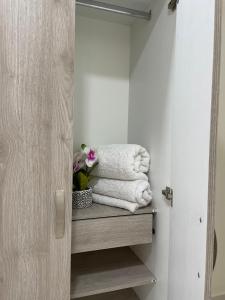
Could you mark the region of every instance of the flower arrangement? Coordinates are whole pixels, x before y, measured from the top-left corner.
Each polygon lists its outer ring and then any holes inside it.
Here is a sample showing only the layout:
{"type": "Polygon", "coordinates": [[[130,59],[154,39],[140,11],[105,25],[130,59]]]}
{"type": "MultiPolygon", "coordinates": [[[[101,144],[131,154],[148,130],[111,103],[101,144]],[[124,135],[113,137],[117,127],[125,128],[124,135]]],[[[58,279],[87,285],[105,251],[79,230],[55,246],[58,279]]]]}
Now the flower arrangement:
{"type": "Polygon", "coordinates": [[[91,177],[90,173],[98,163],[98,160],[96,152],[93,148],[88,147],[84,144],[81,145],[81,150],[78,152],[74,154],[73,171],[73,190],[76,191],[83,191],[88,189],[89,187],[89,182],[91,177]]]}

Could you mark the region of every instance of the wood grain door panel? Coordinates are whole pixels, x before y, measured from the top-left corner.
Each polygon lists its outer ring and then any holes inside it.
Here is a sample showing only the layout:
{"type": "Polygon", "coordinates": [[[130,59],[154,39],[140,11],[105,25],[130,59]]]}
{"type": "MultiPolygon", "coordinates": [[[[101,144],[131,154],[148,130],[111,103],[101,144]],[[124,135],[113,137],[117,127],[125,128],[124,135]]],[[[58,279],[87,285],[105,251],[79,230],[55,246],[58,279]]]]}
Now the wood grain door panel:
{"type": "Polygon", "coordinates": [[[70,292],[71,219],[72,137],[72,103],[74,79],[74,35],[75,27],[74,23],[75,3],[69,0],[15,0],[0,0],[0,154],[0,299],[9,300],[70,300],[70,292]],[[55,217],[54,197],[57,189],[65,189],[66,217],[66,228],[64,237],[56,240],[54,231],[55,217]]]}

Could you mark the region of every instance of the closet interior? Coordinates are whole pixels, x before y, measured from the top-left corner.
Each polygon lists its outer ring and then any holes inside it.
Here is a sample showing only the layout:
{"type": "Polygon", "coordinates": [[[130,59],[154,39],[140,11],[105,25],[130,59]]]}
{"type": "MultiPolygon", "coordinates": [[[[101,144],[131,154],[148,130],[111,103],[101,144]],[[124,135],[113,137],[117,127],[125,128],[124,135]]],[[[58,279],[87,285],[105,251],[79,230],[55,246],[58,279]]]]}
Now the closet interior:
{"type": "MultiPolygon", "coordinates": [[[[152,158],[150,172],[150,176],[154,199],[151,205],[132,214],[125,210],[97,204],[93,204],[90,208],[73,210],[72,231],[72,261],[71,284],[71,299],[97,300],[104,299],[130,300],[145,299],[146,295],[157,294],[163,283],[167,281],[168,267],[169,228],[168,223],[169,207],[160,190],[169,177],[169,166],[163,167],[163,175],[160,170],[170,154],[170,144],[169,129],[170,115],[169,100],[165,96],[167,87],[164,83],[168,81],[174,30],[175,15],[168,8],[168,1],[112,1],[108,2],[86,1],[77,1],[76,11],[75,66],[74,138],[74,151],[78,150],[82,143],[93,146],[105,144],[124,144],[129,143],[142,145],[149,151],[152,158]],[[164,220],[157,219],[157,209],[161,210],[164,220]],[[160,247],[161,242],[166,240],[164,247],[160,247]],[[156,282],[160,275],[160,284],[156,282]],[[150,12],[153,7],[154,15],[150,12]],[[158,226],[162,227],[158,233],[158,226]],[[90,3],[95,4],[90,7],[90,3]],[[157,264],[155,258],[157,254],[157,264]]],[[[166,290],[161,290],[162,299],[166,294],[166,290]]]]}

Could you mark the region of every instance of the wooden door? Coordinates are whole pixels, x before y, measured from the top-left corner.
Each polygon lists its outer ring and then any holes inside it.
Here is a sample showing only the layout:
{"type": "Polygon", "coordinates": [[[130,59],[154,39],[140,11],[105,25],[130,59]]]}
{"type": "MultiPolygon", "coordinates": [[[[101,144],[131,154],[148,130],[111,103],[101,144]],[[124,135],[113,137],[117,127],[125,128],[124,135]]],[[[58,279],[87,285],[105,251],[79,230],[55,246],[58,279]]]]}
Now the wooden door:
{"type": "Polygon", "coordinates": [[[206,288],[205,293],[205,299],[215,299],[225,293],[224,288],[224,276],[225,260],[224,251],[225,247],[224,234],[224,187],[225,168],[224,170],[225,154],[224,150],[225,140],[224,130],[225,126],[225,87],[224,83],[225,79],[225,57],[224,53],[225,49],[225,0],[217,0],[216,3],[215,22],[214,69],[213,92],[214,107],[213,118],[214,123],[212,129],[212,139],[211,143],[212,153],[210,163],[211,169],[210,176],[211,190],[209,196],[208,231],[207,256],[206,288]],[[216,232],[216,244],[215,242],[214,229],[216,232]]]}
{"type": "Polygon", "coordinates": [[[169,283],[168,300],[203,300],[205,291],[206,263],[207,223],[208,205],[209,183],[210,135],[212,99],[214,36],[214,27],[215,1],[209,0],[184,0],[179,3],[177,10],[176,41],[174,48],[175,58],[174,72],[172,79],[172,96],[173,100],[172,119],[172,141],[171,184],[174,190],[174,205],[171,211],[169,273],[169,283]]]}
{"type": "Polygon", "coordinates": [[[72,149],[72,111],[74,55],[74,23],[75,15],[74,1],[68,0],[13,0],[0,0],[0,300],[70,300],[71,215],[72,149]],[[65,231],[63,237],[57,239],[55,235],[57,210],[55,204],[56,190],[64,190],[65,200],[65,231]]]}

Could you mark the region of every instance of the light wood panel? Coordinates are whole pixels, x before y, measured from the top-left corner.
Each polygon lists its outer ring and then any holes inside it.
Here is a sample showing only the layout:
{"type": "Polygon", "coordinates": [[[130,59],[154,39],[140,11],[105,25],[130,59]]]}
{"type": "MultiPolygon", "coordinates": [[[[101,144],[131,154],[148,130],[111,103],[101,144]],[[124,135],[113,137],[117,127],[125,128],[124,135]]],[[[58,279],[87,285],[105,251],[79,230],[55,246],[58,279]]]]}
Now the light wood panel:
{"type": "Polygon", "coordinates": [[[76,253],[104,249],[141,244],[147,244],[152,242],[152,214],[144,214],[142,215],[136,215],[105,218],[82,220],[72,222],[72,253],[76,253]]]}
{"type": "Polygon", "coordinates": [[[109,293],[105,293],[103,294],[86,297],[79,298],[78,300],[139,300],[139,299],[136,294],[132,289],[124,289],[126,290],[117,291],[109,293]]]}
{"type": "Polygon", "coordinates": [[[212,300],[225,300],[225,295],[220,295],[222,296],[213,297],[212,300]]]}
{"type": "Polygon", "coordinates": [[[73,209],[72,215],[73,217],[73,221],[90,219],[103,218],[110,217],[114,217],[130,215],[130,216],[134,215],[147,214],[151,214],[154,212],[154,208],[151,206],[147,206],[149,207],[139,209],[133,214],[128,211],[124,209],[117,208],[99,204],[93,203],[94,204],[90,207],[85,209],[73,209]]]}
{"type": "Polygon", "coordinates": [[[0,0],[0,131],[0,300],[56,300],[69,299],[70,282],[71,232],[71,183],[72,145],[72,115],[74,36],[74,1],[68,0],[44,0],[34,1],[26,0],[20,1],[0,0]],[[56,240],[54,230],[55,216],[54,197],[57,189],[64,189],[65,193],[66,213],[66,231],[63,239],[56,240]]]}
{"type": "Polygon", "coordinates": [[[136,256],[129,248],[120,248],[114,249],[78,254],[72,256],[72,269],[71,292],[71,298],[77,298],[114,291],[148,284],[153,284],[155,279],[151,272],[147,268],[136,256]]]}
{"type": "Polygon", "coordinates": [[[209,182],[208,205],[208,215],[207,238],[207,254],[206,271],[205,294],[205,300],[211,299],[212,295],[212,279],[213,271],[214,249],[214,240],[215,208],[215,204],[216,198],[215,194],[216,186],[216,163],[217,141],[218,112],[219,106],[220,89],[221,61],[222,29],[222,10],[223,0],[215,0],[215,23],[214,46],[214,55],[213,76],[212,99],[211,124],[210,148],[209,171],[209,182]]]}

